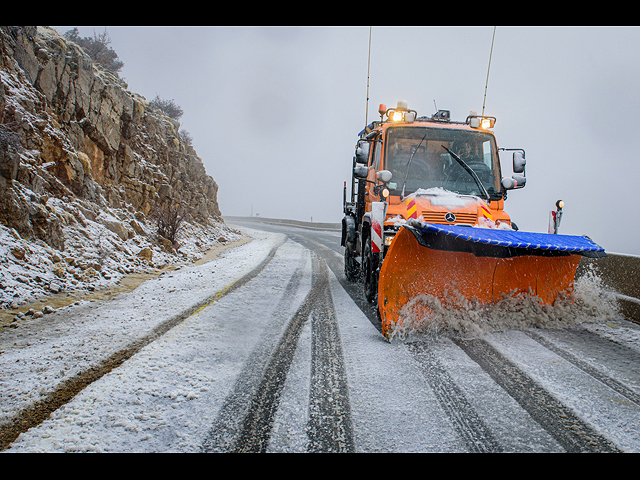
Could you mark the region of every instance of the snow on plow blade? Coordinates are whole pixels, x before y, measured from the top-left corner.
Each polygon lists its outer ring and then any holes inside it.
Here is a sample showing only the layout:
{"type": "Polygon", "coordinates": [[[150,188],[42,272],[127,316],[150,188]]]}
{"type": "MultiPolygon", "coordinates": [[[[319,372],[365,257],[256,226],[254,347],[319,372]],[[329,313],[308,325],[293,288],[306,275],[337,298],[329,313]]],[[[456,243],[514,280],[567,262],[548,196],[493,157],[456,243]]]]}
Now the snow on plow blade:
{"type": "Polygon", "coordinates": [[[462,297],[482,303],[494,303],[509,295],[527,293],[538,296],[543,303],[552,304],[560,292],[572,290],[576,269],[581,255],[592,257],[606,257],[604,249],[586,237],[430,224],[417,221],[411,221],[401,227],[389,248],[380,270],[378,290],[378,303],[383,333],[388,338],[399,319],[402,307],[412,298],[421,294],[430,295],[438,299],[443,305],[455,307],[462,297]]]}

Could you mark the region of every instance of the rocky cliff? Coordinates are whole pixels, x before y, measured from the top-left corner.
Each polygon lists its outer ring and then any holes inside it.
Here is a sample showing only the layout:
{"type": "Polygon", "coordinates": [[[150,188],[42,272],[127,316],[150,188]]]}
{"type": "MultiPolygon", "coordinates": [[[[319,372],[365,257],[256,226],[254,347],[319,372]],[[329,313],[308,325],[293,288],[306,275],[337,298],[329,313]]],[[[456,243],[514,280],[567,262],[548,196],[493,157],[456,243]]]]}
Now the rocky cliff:
{"type": "Polygon", "coordinates": [[[160,267],[168,263],[195,259],[216,243],[238,237],[223,224],[217,202],[217,185],[192,147],[181,141],[178,122],[150,109],[144,98],[130,91],[123,80],[97,66],[82,49],[47,27],[0,27],[0,295],[0,307],[14,306],[34,296],[73,289],[96,288],[114,281],[126,273],[160,267]],[[182,204],[188,219],[183,236],[174,244],[157,235],[157,227],[149,214],[182,204]]]}

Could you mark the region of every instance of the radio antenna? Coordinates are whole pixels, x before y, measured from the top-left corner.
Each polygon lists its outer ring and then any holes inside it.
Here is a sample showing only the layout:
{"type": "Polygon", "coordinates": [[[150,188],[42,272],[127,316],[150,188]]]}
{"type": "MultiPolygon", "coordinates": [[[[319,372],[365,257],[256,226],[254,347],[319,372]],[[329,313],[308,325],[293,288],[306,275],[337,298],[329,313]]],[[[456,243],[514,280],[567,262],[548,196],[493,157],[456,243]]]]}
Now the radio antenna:
{"type": "Polygon", "coordinates": [[[483,103],[482,114],[483,117],[484,115],[486,98],[487,88],[488,84],[489,72],[491,61],[493,47],[495,35],[496,28],[494,25],[494,28],[491,47],[490,54],[489,63],[487,73],[483,103]]]}
{"type": "Polygon", "coordinates": [[[370,67],[371,45],[371,34],[372,28],[370,25],[369,45],[368,64],[367,85],[366,106],[366,107],[365,129],[368,124],[368,113],[369,91],[369,83],[370,67]]]}

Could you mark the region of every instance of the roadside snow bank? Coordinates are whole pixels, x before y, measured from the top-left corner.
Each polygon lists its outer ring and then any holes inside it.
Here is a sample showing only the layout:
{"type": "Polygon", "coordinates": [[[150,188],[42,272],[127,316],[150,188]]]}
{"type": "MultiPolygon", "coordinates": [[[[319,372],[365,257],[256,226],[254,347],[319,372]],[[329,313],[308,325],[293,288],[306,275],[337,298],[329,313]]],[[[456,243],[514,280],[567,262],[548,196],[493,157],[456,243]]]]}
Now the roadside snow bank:
{"type": "Polygon", "coordinates": [[[13,317],[28,310],[27,304],[39,301],[53,295],[81,296],[88,292],[94,292],[114,286],[127,275],[135,273],[156,273],[168,266],[190,263],[202,257],[208,250],[240,239],[241,235],[222,222],[205,225],[186,223],[179,237],[180,245],[165,245],[154,237],[155,225],[149,220],[125,210],[93,211],[86,202],[75,200],[68,204],[57,198],[50,198],[45,206],[67,223],[63,229],[65,244],[65,251],[60,251],[39,240],[25,240],[16,230],[0,225],[0,312],[5,324],[13,317]]]}
{"type": "Polygon", "coordinates": [[[34,318],[19,329],[0,329],[0,364],[3,374],[0,380],[0,424],[9,422],[21,409],[43,398],[68,378],[92,366],[147,334],[153,329],[176,315],[205,300],[242,277],[266,258],[272,249],[285,239],[283,235],[256,231],[243,228],[243,232],[253,238],[251,242],[227,249],[215,259],[201,265],[182,266],[144,283],[131,292],[119,295],[110,301],[80,301],[39,318],[34,318]]]}

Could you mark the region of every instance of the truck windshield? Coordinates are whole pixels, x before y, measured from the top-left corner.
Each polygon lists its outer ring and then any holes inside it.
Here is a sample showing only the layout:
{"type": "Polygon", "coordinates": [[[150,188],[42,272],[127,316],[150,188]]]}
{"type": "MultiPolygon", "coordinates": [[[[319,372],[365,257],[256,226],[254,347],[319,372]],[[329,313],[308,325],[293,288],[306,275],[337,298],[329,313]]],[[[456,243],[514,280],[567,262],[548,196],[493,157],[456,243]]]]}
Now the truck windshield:
{"type": "Polygon", "coordinates": [[[400,126],[388,128],[386,135],[384,168],[393,174],[389,187],[391,195],[400,195],[407,172],[409,160],[413,154],[405,188],[405,195],[413,193],[419,189],[438,187],[461,194],[484,196],[473,178],[442,146],[445,146],[457,154],[477,175],[491,197],[497,197],[501,195],[499,166],[494,136],[486,132],[430,127],[400,126]]]}

